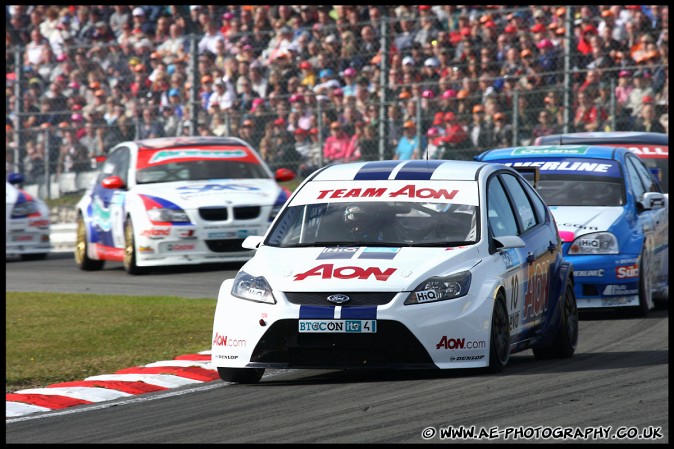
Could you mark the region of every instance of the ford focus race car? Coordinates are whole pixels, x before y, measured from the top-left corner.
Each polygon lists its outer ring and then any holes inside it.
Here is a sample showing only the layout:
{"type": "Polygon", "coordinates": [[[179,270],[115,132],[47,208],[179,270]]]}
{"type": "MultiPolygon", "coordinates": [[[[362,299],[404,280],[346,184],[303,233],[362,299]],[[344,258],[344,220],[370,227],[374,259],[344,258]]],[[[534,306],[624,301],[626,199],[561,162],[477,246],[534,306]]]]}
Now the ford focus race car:
{"type": "Polygon", "coordinates": [[[78,213],[75,259],[81,270],[100,270],[106,261],[122,261],[128,273],[139,274],[154,266],[247,261],[255,252],[241,247],[244,238],[250,235],[263,235],[291,192],[276,183],[294,179],[294,173],[286,169],[278,169],[275,177],[254,149],[243,141],[235,138],[186,137],[182,138],[163,138],[121,143],[111,149],[98,177],[77,205],[78,213]]]}
{"type": "Polygon", "coordinates": [[[665,299],[668,295],[668,198],[661,191],[659,184],[640,158],[626,148],[578,145],[512,147],[487,151],[475,158],[481,161],[498,162],[515,168],[536,167],[540,176],[537,190],[555,216],[563,244],[564,257],[572,263],[574,268],[575,290],[579,309],[591,309],[624,307],[643,316],[654,306],[653,297],[665,299]]]}
{"type": "Polygon", "coordinates": [[[242,266],[235,278],[224,280],[219,291],[212,334],[212,362],[224,381],[251,383],[259,381],[265,368],[486,368],[498,372],[508,363],[510,354],[532,347],[536,357],[571,357],[579,334],[571,264],[562,260],[560,239],[551,213],[526,180],[514,170],[501,165],[462,161],[412,161],[362,162],[329,166],[312,173],[293,194],[264,237],[251,235],[244,242],[244,247],[258,249],[253,258],[242,266]]]}
{"type": "Polygon", "coordinates": [[[29,194],[18,187],[24,180],[23,175],[16,173],[10,173],[6,185],[6,256],[18,255],[24,260],[40,260],[46,258],[51,249],[50,238],[50,225],[49,210],[46,204],[40,199],[29,194]]]}

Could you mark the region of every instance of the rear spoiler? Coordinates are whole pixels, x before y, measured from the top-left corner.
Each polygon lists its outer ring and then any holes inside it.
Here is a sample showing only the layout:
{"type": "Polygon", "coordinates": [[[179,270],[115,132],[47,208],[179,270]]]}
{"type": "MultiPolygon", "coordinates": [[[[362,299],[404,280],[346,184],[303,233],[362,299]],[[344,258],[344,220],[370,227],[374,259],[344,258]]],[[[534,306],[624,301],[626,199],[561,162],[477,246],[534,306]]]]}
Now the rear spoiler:
{"type": "Polygon", "coordinates": [[[534,189],[537,189],[540,177],[540,170],[538,166],[528,166],[524,167],[520,166],[516,167],[514,166],[510,166],[515,170],[523,176],[529,183],[533,185],[534,189]]]}

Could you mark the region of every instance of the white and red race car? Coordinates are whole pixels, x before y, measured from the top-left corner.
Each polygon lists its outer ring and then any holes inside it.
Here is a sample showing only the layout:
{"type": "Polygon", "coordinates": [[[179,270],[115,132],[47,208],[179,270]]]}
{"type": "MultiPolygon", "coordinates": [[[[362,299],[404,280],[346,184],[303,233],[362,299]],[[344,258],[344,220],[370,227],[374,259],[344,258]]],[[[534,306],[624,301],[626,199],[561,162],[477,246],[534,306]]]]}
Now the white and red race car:
{"type": "Polygon", "coordinates": [[[51,250],[50,235],[50,225],[49,210],[46,204],[38,198],[31,195],[17,186],[24,182],[23,174],[15,173],[10,173],[6,182],[6,256],[18,255],[22,260],[38,260],[45,259],[51,250]]]}
{"type": "Polygon", "coordinates": [[[247,383],[259,382],[266,368],[312,368],[335,369],[368,368],[486,368],[498,372],[508,364],[510,354],[531,348],[537,357],[572,357],[578,340],[578,318],[570,264],[562,259],[561,243],[553,217],[540,197],[522,175],[507,166],[471,161],[414,160],[366,162],[332,165],[312,173],[292,195],[265,235],[247,237],[243,247],[257,250],[253,258],[242,266],[235,278],[223,281],[219,292],[212,334],[212,363],[224,381],[247,383]]]}
{"type": "Polygon", "coordinates": [[[151,139],[121,143],[112,148],[102,166],[100,174],[77,205],[78,213],[75,261],[82,270],[97,270],[103,268],[105,261],[122,261],[128,274],[142,274],[152,267],[162,266],[247,261],[255,251],[242,248],[241,244],[248,235],[263,235],[291,192],[277,183],[292,180],[296,174],[280,167],[274,175],[257,152],[240,138],[185,137],[151,139]]]}

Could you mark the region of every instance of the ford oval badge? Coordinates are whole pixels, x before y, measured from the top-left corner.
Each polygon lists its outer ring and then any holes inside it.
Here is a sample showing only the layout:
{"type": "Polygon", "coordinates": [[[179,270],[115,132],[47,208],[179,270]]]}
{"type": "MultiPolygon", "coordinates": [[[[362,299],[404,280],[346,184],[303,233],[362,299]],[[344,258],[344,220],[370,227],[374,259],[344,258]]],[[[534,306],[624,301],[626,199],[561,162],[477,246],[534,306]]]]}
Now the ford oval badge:
{"type": "Polygon", "coordinates": [[[332,303],[337,304],[342,304],[347,302],[350,301],[350,297],[347,296],[342,294],[334,294],[336,295],[331,295],[327,297],[327,300],[332,303]]]}

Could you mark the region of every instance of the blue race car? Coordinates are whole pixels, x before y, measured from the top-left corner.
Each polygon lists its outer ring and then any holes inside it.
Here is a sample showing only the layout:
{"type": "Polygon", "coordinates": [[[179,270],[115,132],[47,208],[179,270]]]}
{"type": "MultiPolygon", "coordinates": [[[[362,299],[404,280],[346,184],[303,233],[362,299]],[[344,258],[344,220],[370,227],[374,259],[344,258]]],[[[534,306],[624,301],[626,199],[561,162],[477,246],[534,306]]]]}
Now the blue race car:
{"type": "Polygon", "coordinates": [[[666,299],[668,295],[668,197],[640,158],[626,148],[602,146],[570,145],[554,145],[505,148],[485,151],[474,158],[479,161],[499,163],[521,170],[530,170],[536,182],[536,190],[553,212],[563,244],[563,255],[574,266],[575,292],[579,309],[593,309],[627,307],[644,317],[654,305],[654,299],[666,299]]]}

